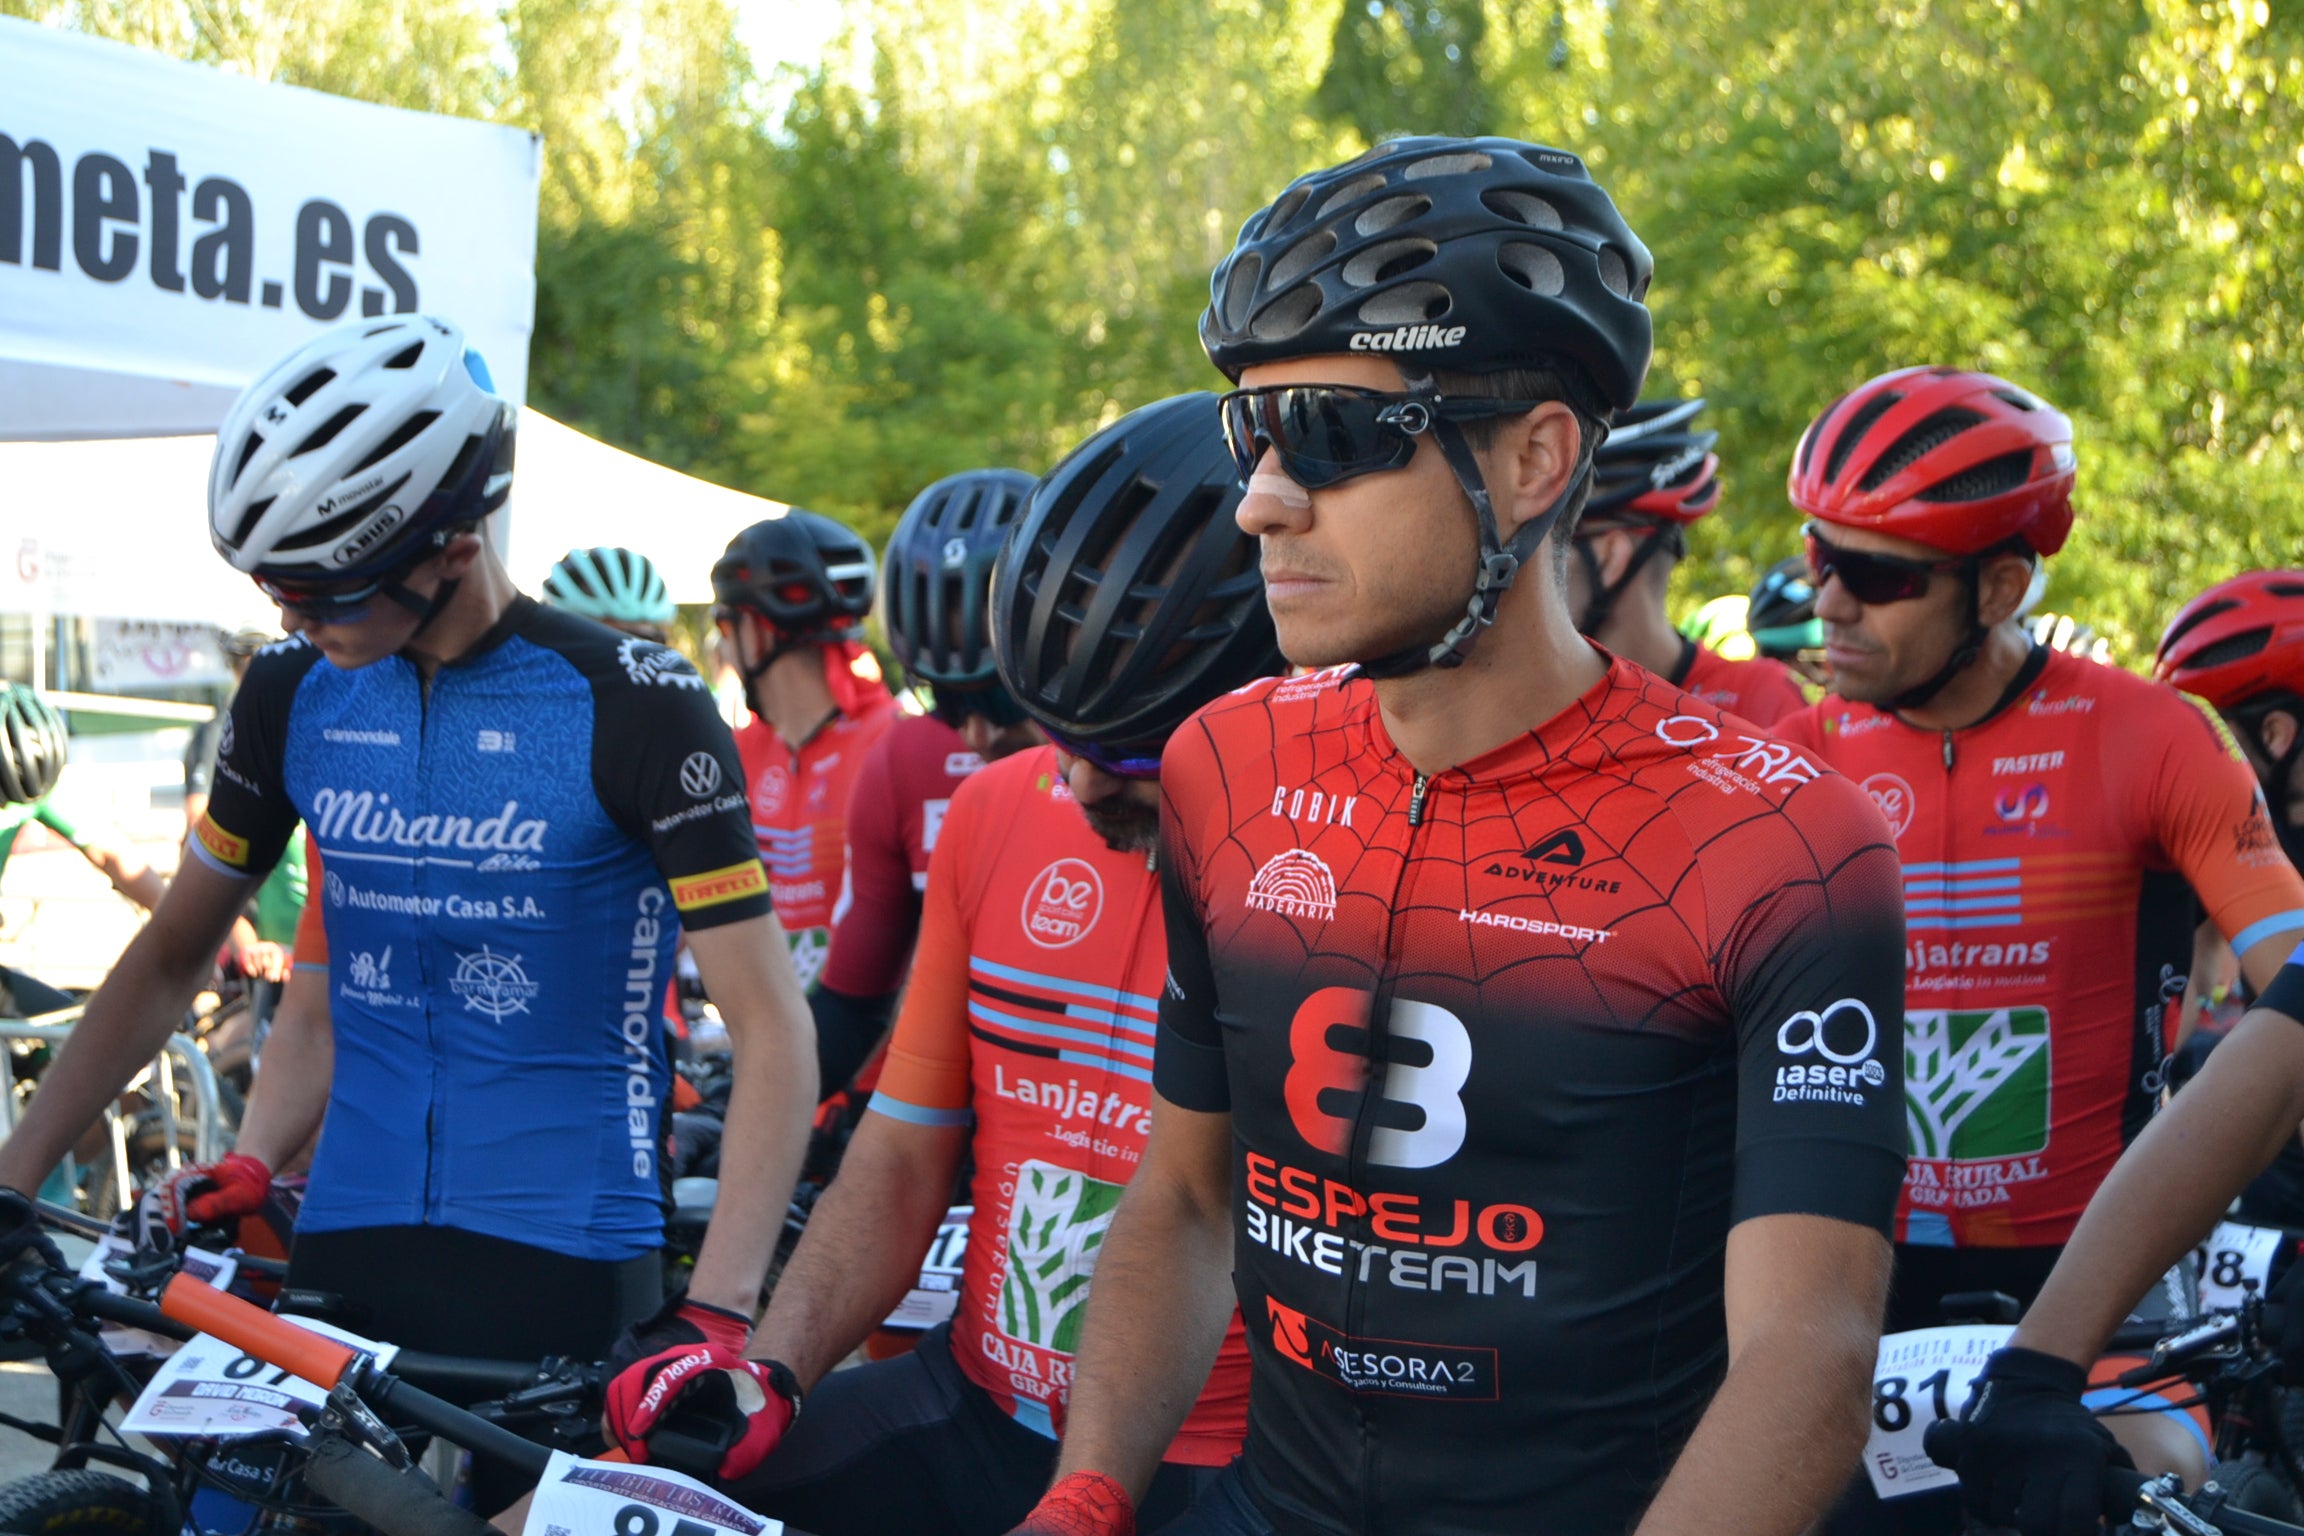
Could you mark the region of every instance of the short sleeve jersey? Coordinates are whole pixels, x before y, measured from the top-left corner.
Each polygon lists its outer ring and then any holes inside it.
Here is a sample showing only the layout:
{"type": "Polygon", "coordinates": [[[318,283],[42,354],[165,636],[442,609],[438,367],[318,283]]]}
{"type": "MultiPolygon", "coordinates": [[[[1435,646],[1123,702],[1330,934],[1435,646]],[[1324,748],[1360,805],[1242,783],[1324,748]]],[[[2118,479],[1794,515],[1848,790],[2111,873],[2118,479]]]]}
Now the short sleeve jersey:
{"type": "Polygon", "coordinates": [[[774,908],[789,940],[795,970],[804,990],[816,985],[826,961],[834,909],[842,888],[846,853],[847,815],[854,783],[870,749],[900,717],[892,697],[877,689],[867,708],[830,719],[795,750],[763,719],[755,718],[736,734],[759,852],[767,867],[774,908]]]}
{"type": "Polygon", "coordinates": [[[1901,1241],[1932,1246],[2061,1245],[2090,1198],[2151,1111],[2191,952],[2194,893],[2236,949],[2304,929],[2304,885],[2283,855],[2251,773],[2211,710],[2169,688],[2082,658],[2037,647],[2003,707],[1980,724],[1951,733],[1913,728],[1892,714],[1832,697],[1774,729],[1864,787],[1886,815],[1902,857],[1907,934],[1904,1050],[1912,1158],[1897,1226],[1901,1241]]]}
{"type": "MultiPolygon", "coordinates": [[[[1089,828],[1058,772],[1052,749],[1012,754],[972,777],[955,796],[933,857],[918,953],[872,1111],[913,1123],[975,1126],[971,1220],[953,1329],[954,1354],[964,1374],[1019,1421],[1050,1437],[1059,1436],[1091,1275],[1120,1192],[1139,1166],[1149,1125],[1155,1010],[1166,959],[1157,878],[1146,855],[1114,852],[1089,828]]],[[[1248,1361],[1236,1318],[1206,1387],[1166,1459],[1219,1467],[1238,1453],[1246,1410],[1248,1361]]]]}
{"type": "Polygon", "coordinates": [[[1902,1171],[1902,1100],[1893,1037],[1902,935],[1893,851],[1879,813],[1851,782],[1635,666],[1612,660],[1600,681],[1544,726],[1447,772],[1420,777],[1389,741],[1369,682],[1335,672],[1253,685],[1208,707],[1174,736],[1164,757],[1163,871],[1172,960],[1160,1011],[1157,1090],[1186,1109],[1230,1113],[1235,1141],[1235,1278],[1256,1367],[1243,1478],[1265,1516],[1289,1531],[1626,1532],[1669,1468],[1723,1370],[1722,1270],[1732,1223],[1786,1212],[1887,1229],[1902,1171]]]}
{"type": "Polygon", "coordinates": [[[932,715],[899,717],[865,755],[848,802],[845,886],[835,910],[823,985],[855,997],[881,997],[898,990],[917,933],[930,860],[954,794],[964,780],[985,765],[957,731],[932,715]]]}
{"type": "Polygon", "coordinates": [[[454,1226],[591,1260],[633,1258],[661,1241],[658,1122],[669,1076],[657,1007],[680,924],[704,928],[769,913],[768,889],[745,814],[735,746],[696,673],[677,653],[519,598],[473,652],[424,681],[405,657],[341,671],[302,641],[281,642],[256,657],[230,711],[207,817],[197,826],[192,851],[219,870],[256,879],[273,867],[301,818],[325,861],[313,896],[327,927],[336,1062],[325,1126],[298,1225],[312,1231],[405,1224],[454,1226]]]}
{"type": "Polygon", "coordinates": [[[1808,700],[1790,667],[1770,657],[1754,657],[1739,661],[1726,659],[1705,646],[1692,646],[1685,672],[1674,680],[1687,693],[1726,712],[1765,727],[1808,707],[1808,700]]]}

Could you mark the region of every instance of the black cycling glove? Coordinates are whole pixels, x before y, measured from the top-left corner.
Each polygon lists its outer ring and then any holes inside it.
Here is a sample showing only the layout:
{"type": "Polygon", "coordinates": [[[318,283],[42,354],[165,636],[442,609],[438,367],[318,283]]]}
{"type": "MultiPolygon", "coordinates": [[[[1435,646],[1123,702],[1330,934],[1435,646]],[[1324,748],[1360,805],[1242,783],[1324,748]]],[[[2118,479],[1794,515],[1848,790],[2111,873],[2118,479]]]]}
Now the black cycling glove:
{"type": "Polygon", "coordinates": [[[2106,1469],[2134,1464],[2112,1435],[2080,1402],[2088,1380],[2085,1369],[2062,1358],[2023,1348],[2006,1348],[1991,1355],[1961,1416],[1966,1429],[1958,1466],[1965,1508],[1988,1526],[2016,1528],[2024,1536],[2095,1536],[2099,1528],[2106,1469]]]}
{"type": "Polygon", "coordinates": [[[52,1267],[59,1269],[67,1268],[61,1253],[39,1224],[37,1208],[32,1200],[16,1190],[0,1188],[0,1269],[13,1267],[20,1257],[28,1253],[36,1254],[52,1267]]]}

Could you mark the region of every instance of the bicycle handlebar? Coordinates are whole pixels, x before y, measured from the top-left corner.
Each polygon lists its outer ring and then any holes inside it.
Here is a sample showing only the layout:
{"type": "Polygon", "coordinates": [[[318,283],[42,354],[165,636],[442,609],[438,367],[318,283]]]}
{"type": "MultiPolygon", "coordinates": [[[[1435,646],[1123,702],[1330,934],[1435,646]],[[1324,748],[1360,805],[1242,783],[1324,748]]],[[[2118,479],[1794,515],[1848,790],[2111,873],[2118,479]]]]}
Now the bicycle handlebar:
{"type": "Polygon", "coordinates": [[[333,1389],[360,1356],[353,1348],[302,1328],[180,1272],[163,1289],[159,1308],[166,1315],[325,1388],[333,1389]]]}

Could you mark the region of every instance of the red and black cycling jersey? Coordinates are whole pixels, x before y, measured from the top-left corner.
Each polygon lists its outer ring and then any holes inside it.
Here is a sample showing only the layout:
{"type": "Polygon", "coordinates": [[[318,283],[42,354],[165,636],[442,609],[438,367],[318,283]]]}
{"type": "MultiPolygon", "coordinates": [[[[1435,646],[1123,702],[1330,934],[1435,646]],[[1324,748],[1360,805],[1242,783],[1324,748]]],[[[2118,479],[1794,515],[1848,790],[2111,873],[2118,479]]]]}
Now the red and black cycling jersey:
{"type": "Polygon", "coordinates": [[[1640,669],[1614,660],[1601,681],[1541,728],[1450,771],[1420,778],[1389,740],[1370,683],[1332,673],[1252,685],[1202,711],[1164,755],[1163,882],[1170,943],[1154,1081],[1172,1104],[1233,1119],[1236,1283],[1255,1368],[1243,1477],[1263,1513],[1283,1530],[1627,1531],[1692,1429],[1724,1366],[1723,1263],[1730,1226],[1774,1213],[1814,1214],[1887,1231],[1904,1163],[1900,1064],[1894,1051],[1903,940],[1895,853],[1878,811],[1854,784],[1640,669]]]}

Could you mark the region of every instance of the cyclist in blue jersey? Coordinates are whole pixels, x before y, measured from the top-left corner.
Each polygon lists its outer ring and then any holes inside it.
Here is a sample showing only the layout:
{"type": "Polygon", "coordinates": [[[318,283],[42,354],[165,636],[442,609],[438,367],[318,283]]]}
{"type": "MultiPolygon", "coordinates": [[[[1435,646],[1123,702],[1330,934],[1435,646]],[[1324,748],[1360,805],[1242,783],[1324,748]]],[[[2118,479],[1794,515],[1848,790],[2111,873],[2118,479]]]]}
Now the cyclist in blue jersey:
{"type": "Polygon", "coordinates": [[[28,1190],[181,1017],[229,921],[303,819],[324,859],[334,1027],[274,1039],[238,1152],[208,1174],[214,1193],[249,1190],[326,1116],[291,1261],[290,1288],[339,1296],[347,1324],[415,1348],[504,1358],[601,1357],[617,1342],[628,1359],[725,1338],[742,1346],[816,1102],[812,1039],[747,818],[737,753],[700,677],[676,652],[521,597],[478,529],[509,492],[513,417],[455,327],[428,316],[395,316],[332,330],[248,388],[220,432],[209,500],[217,548],[280,604],[291,637],[256,656],[222,737],[212,799],[175,886],[105,985],[0,1158],[0,1184],[28,1190]],[[685,1297],[661,1309],[661,1110],[670,1083],[657,1000],[682,929],[738,1049],[723,1162],[752,1176],[729,1184],[685,1297]]]}

